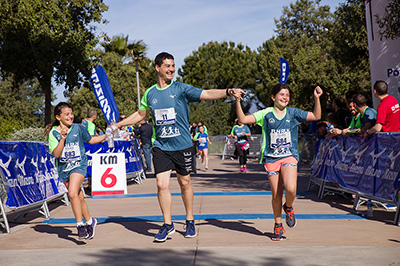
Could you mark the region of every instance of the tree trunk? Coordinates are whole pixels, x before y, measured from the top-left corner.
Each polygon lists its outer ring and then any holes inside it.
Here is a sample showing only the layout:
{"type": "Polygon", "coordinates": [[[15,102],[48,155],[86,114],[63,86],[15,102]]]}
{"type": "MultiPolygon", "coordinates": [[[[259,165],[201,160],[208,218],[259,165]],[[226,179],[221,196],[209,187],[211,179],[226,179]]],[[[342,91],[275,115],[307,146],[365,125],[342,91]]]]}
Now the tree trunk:
{"type": "Polygon", "coordinates": [[[51,82],[52,74],[50,73],[51,74],[46,74],[42,76],[39,80],[40,85],[45,95],[45,126],[50,123],[52,122],[52,112],[51,114],[52,109],[52,105],[51,103],[52,99],[51,94],[52,94],[51,87],[51,82]]]}

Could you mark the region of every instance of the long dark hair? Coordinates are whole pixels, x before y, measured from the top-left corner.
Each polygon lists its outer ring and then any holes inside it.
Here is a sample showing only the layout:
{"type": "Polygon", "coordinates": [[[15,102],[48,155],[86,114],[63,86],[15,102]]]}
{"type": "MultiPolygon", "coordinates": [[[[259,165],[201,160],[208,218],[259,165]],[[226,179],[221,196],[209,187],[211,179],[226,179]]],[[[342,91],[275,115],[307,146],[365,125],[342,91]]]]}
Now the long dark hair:
{"type": "Polygon", "coordinates": [[[271,89],[270,93],[269,104],[270,102],[269,106],[272,107],[274,106],[274,101],[272,100],[272,96],[274,96],[274,97],[283,89],[287,89],[289,92],[289,96],[293,95],[292,94],[292,92],[287,84],[283,83],[278,83],[271,89]]]}
{"type": "Polygon", "coordinates": [[[46,124],[45,131],[45,135],[49,134],[49,133],[54,126],[56,126],[60,125],[59,119],[58,121],[56,118],[56,116],[61,114],[63,108],[71,108],[72,110],[72,106],[69,103],[65,102],[59,102],[54,108],[54,116],[55,120],[51,123],[47,125],[46,124]]]}

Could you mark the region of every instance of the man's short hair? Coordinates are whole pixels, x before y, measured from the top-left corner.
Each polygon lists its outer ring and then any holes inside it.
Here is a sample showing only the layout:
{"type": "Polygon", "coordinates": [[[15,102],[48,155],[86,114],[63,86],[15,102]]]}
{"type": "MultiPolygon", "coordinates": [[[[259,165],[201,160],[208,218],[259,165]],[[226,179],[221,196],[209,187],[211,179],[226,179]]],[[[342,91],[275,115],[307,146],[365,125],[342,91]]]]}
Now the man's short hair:
{"type": "Polygon", "coordinates": [[[353,101],[358,107],[362,107],[366,106],[366,97],[362,94],[359,93],[359,94],[354,95],[353,100],[353,101]]]}
{"type": "Polygon", "coordinates": [[[155,64],[160,67],[161,67],[162,64],[165,59],[170,59],[174,60],[174,59],[173,55],[170,54],[166,52],[162,52],[158,54],[155,58],[155,64]]]}
{"type": "Polygon", "coordinates": [[[88,110],[87,117],[90,118],[91,118],[95,115],[97,115],[97,111],[93,109],[89,109],[91,110],[88,110]]]}
{"type": "Polygon", "coordinates": [[[374,89],[378,95],[383,95],[387,94],[388,88],[388,86],[386,82],[381,80],[377,80],[379,81],[376,81],[374,85],[374,89]]]}

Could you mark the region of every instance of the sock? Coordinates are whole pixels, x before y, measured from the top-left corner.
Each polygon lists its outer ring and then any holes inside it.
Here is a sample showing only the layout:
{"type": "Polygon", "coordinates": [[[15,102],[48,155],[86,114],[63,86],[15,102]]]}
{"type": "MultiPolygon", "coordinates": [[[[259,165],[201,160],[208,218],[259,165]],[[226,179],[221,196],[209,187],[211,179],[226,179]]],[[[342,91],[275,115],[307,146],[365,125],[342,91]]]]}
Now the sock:
{"type": "Polygon", "coordinates": [[[87,222],[86,220],[86,223],[87,225],[91,225],[93,221],[91,217],[87,222]]]}
{"type": "Polygon", "coordinates": [[[77,227],[82,226],[84,226],[84,223],[82,222],[77,222],[77,227]]]}

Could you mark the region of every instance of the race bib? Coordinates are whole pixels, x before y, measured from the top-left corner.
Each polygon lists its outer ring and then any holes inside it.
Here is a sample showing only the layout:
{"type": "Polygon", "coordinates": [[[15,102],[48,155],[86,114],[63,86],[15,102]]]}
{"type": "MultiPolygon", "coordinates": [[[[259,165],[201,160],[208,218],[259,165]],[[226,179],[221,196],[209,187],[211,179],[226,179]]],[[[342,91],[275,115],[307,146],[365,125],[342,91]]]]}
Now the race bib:
{"type": "Polygon", "coordinates": [[[271,133],[271,138],[270,147],[273,149],[278,149],[282,148],[291,147],[291,136],[290,131],[287,131],[278,133],[277,132],[271,133]]]}
{"type": "Polygon", "coordinates": [[[79,150],[79,145],[72,145],[68,146],[63,147],[63,151],[60,157],[60,162],[63,163],[67,163],[75,161],[79,161],[81,159],[80,148],[79,150]]]}
{"type": "Polygon", "coordinates": [[[176,118],[174,106],[170,108],[162,109],[156,109],[154,115],[155,113],[155,119],[156,125],[166,125],[175,124],[176,122],[176,118]]]}
{"type": "Polygon", "coordinates": [[[207,141],[207,139],[205,138],[200,138],[200,143],[206,143],[207,141]]]}

